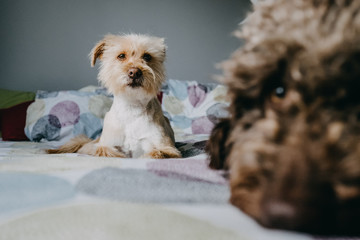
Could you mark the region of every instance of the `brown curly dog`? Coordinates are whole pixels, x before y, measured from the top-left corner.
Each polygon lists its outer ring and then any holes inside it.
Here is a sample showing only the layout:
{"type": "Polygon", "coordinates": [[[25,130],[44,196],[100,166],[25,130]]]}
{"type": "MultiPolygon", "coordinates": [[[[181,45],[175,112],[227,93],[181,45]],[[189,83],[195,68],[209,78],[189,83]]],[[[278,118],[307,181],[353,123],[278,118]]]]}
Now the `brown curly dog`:
{"type": "Polygon", "coordinates": [[[265,0],[256,4],[253,11],[236,34],[245,41],[244,45],[234,53],[231,58],[223,63],[223,81],[228,86],[231,103],[229,109],[230,117],[219,122],[213,131],[207,146],[207,150],[210,156],[210,167],[217,169],[224,168],[229,170],[229,179],[231,191],[231,202],[264,226],[318,234],[338,234],[353,235],[360,234],[360,0],[265,0]]]}

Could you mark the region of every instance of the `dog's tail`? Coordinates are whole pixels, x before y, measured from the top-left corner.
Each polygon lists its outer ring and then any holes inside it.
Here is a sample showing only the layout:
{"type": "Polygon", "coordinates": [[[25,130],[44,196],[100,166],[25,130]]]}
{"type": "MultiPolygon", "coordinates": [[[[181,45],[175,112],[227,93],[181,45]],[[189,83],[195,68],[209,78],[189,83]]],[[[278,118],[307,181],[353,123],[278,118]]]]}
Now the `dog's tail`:
{"type": "Polygon", "coordinates": [[[51,154],[70,153],[76,153],[80,149],[86,144],[92,141],[94,141],[84,135],[80,135],[72,139],[68,142],[61,146],[57,149],[48,149],[47,148],[46,153],[51,154]]]}

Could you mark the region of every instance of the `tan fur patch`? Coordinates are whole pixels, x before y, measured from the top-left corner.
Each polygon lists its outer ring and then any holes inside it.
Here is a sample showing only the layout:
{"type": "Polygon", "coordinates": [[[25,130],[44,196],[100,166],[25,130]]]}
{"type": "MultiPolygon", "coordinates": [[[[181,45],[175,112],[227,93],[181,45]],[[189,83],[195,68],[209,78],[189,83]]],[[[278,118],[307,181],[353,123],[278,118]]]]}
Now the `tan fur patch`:
{"type": "Polygon", "coordinates": [[[97,58],[102,58],[102,56],[104,49],[105,43],[102,41],[100,41],[100,42],[96,44],[96,45],[92,50],[90,54],[91,58],[91,66],[93,67],[95,65],[97,58]]]}

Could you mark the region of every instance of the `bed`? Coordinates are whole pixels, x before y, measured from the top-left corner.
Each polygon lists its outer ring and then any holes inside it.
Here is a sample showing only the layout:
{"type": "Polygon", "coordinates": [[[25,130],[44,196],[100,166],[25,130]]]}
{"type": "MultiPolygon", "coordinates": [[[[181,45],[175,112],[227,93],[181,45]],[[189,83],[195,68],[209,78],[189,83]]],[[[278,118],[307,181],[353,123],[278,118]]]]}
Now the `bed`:
{"type": "MultiPolygon", "coordinates": [[[[196,240],[269,239],[280,240],[311,239],[315,237],[302,234],[264,229],[228,202],[230,192],[223,172],[211,170],[207,166],[207,159],[204,148],[210,132],[218,118],[226,116],[226,108],[228,104],[225,87],[214,84],[201,84],[194,81],[169,80],[162,90],[159,96],[165,115],[169,118],[175,132],[177,148],[181,151],[183,159],[156,159],[99,158],[78,154],[62,154],[48,155],[44,153],[44,149],[55,148],[77,134],[84,134],[95,139],[101,132],[103,116],[111,105],[111,98],[104,89],[91,86],[75,91],[64,91],[54,92],[38,91],[32,100],[27,101],[24,124],[25,135],[30,141],[0,141],[0,239],[8,240],[57,239],[157,239],[192,239],[196,240]]],[[[2,112],[3,123],[11,121],[5,119],[2,112]]]]}

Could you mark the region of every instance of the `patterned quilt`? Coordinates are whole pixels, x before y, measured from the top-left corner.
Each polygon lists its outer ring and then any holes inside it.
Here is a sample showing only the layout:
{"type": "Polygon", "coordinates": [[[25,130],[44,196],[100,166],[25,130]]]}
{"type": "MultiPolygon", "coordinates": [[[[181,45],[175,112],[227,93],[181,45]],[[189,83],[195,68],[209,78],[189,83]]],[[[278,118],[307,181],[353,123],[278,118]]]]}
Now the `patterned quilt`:
{"type": "Polygon", "coordinates": [[[182,240],[186,239],[193,240],[272,239],[276,240],[311,239],[307,236],[279,231],[265,230],[228,203],[229,191],[226,180],[222,176],[223,172],[210,170],[207,166],[206,156],[203,152],[204,136],[194,135],[191,140],[178,142],[177,146],[186,157],[179,159],[156,160],[150,159],[97,158],[76,154],[47,155],[43,152],[44,148],[53,147],[60,143],[52,142],[43,143],[25,142],[0,142],[0,240],[30,240],[85,239],[108,240],[117,239],[182,240]]]}

